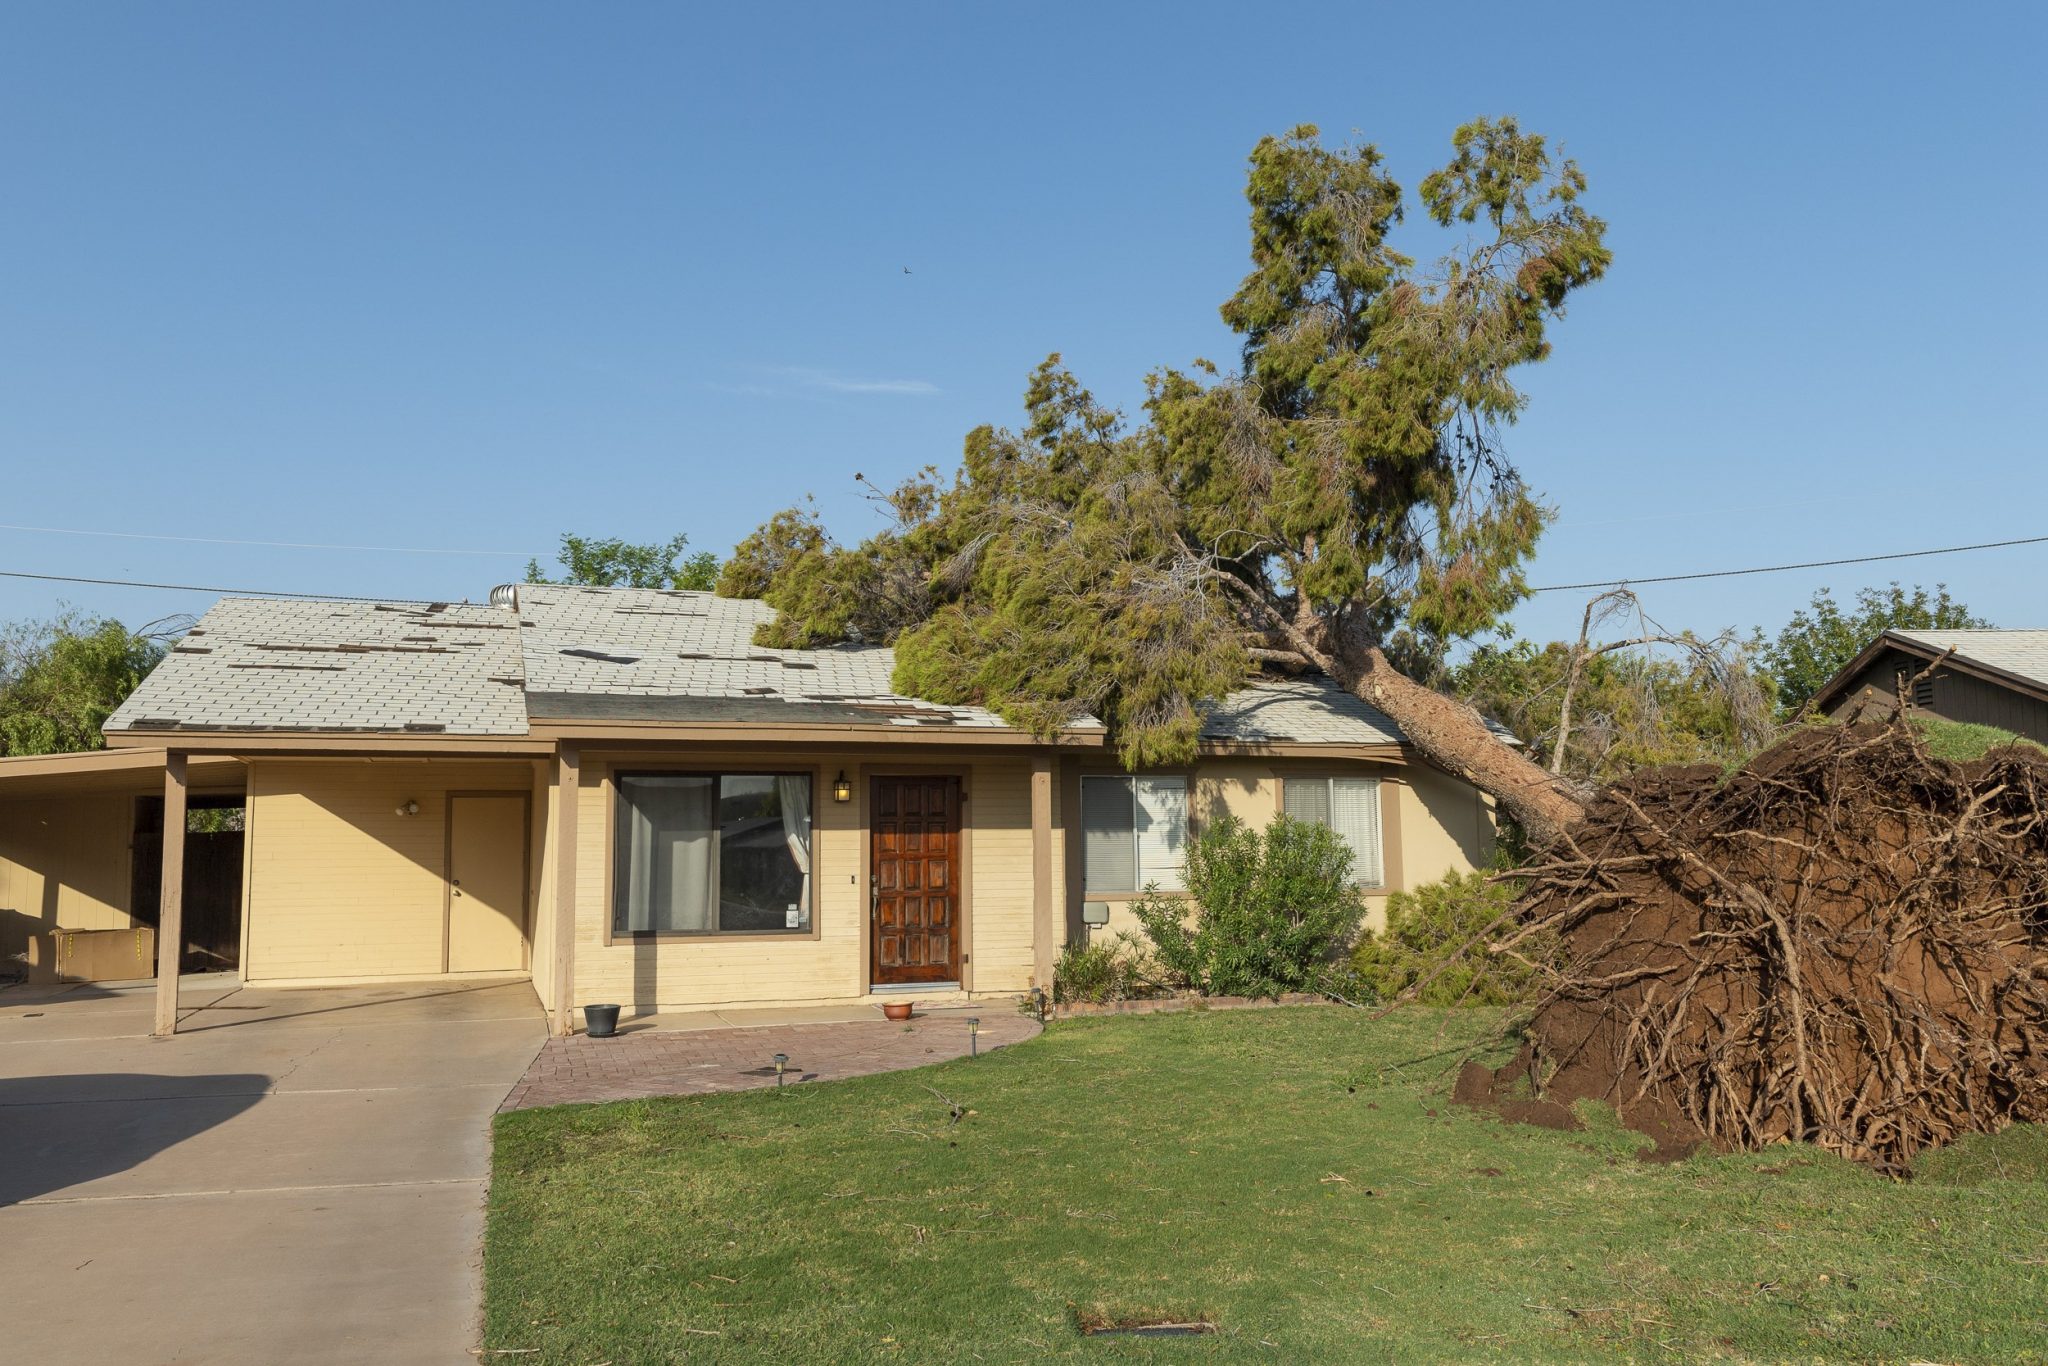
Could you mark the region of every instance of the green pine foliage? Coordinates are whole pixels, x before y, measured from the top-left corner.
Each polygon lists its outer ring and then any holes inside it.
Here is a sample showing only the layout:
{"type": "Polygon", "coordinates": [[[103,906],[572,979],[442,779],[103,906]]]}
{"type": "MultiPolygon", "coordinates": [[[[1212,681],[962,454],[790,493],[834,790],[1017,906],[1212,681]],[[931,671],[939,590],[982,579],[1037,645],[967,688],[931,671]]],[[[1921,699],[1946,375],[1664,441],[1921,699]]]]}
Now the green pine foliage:
{"type": "Polygon", "coordinates": [[[1149,890],[1131,906],[1165,971],[1205,995],[1264,996],[1316,989],[1326,981],[1333,960],[1355,933],[1364,905],[1351,879],[1352,851],[1325,825],[1295,820],[1282,814],[1262,832],[1224,814],[1189,842],[1186,864],[1187,898],[1149,890]]]}
{"type": "Polygon", "coordinates": [[[1567,297],[1606,271],[1605,224],[1584,209],[1585,176],[1512,119],[1481,119],[1456,130],[1450,160],[1422,182],[1418,201],[1449,250],[1424,265],[1393,245],[1409,201],[1373,146],[1326,147],[1312,125],[1261,140],[1249,157],[1251,269],[1221,312],[1244,346],[1236,374],[1203,360],[1153,373],[1139,420],[1104,406],[1053,355],[1030,376],[1020,429],[975,428],[953,475],[927,469],[881,499],[894,525],[852,546],[833,540],[808,504],[782,512],[737,548],[720,591],[761,595],[779,611],[760,643],[785,646],[849,640],[896,645],[898,690],[944,703],[986,705],[1033,733],[1050,734],[1085,712],[1104,719],[1127,766],[1186,761],[1197,747],[1199,704],[1243,685],[1276,651],[1348,681],[1382,665],[1376,647],[1400,634],[1433,651],[1488,628],[1527,591],[1522,572],[1548,516],[1507,458],[1500,437],[1523,408],[1518,369],[1544,357],[1567,297]]]}

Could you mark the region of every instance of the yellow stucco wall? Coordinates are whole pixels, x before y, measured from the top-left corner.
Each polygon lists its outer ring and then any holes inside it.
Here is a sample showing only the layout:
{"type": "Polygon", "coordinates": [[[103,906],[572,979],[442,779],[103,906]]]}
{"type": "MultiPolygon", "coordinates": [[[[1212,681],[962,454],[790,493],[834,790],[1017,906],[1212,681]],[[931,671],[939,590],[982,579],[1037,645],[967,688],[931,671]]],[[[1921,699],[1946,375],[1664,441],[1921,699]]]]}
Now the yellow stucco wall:
{"type": "Polygon", "coordinates": [[[30,934],[55,929],[117,929],[129,927],[130,851],[134,796],[125,792],[100,792],[0,802],[0,958],[23,953],[30,934]]]}
{"type": "MultiPolygon", "coordinates": [[[[442,974],[446,908],[447,798],[450,792],[493,791],[528,793],[533,785],[532,767],[523,761],[378,760],[254,761],[249,769],[249,857],[243,974],[248,982],[431,976],[442,974]],[[396,809],[406,801],[418,802],[418,815],[401,816],[396,809]]],[[[525,849],[506,848],[507,860],[526,858],[525,849]]]]}
{"type": "MultiPolygon", "coordinates": [[[[1411,887],[1485,864],[1493,849],[1495,826],[1491,801],[1470,786],[1426,764],[1394,765],[1365,763],[1227,758],[1206,760],[1194,766],[1190,816],[1196,826],[1225,812],[1256,828],[1268,825],[1278,811],[1287,774],[1377,773],[1381,778],[1382,828],[1388,844],[1389,887],[1366,893],[1365,927],[1384,927],[1386,892],[1411,887]]],[[[1140,932],[1127,900],[1108,900],[1109,923],[1085,928],[1091,936],[1113,935],[1123,931],[1140,932]]]]}
{"type": "MultiPolygon", "coordinates": [[[[884,772],[951,772],[963,777],[964,870],[969,902],[964,974],[975,993],[1024,991],[1033,983],[1029,760],[957,759],[916,755],[892,765],[853,754],[829,753],[765,760],[758,754],[694,754],[672,767],[742,771],[813,771],[813,937],[621,938],[609,944],[612,770],[661,768],[646,756],[586,755],[578,819],[575,1001],[616,1002],[633,1012],[721,1005],[794,1004],[856,1000],[866,996],[868,972],[864,933],[870,911],[864,874],[866,776],[884,772]],[[842,805],[831,800],[831,780],[843,770],[853,783],[854,799],[842,805]]],[[[1061,853],[1055,835],[1055,878],[1060,877],[1061,853]]]]}

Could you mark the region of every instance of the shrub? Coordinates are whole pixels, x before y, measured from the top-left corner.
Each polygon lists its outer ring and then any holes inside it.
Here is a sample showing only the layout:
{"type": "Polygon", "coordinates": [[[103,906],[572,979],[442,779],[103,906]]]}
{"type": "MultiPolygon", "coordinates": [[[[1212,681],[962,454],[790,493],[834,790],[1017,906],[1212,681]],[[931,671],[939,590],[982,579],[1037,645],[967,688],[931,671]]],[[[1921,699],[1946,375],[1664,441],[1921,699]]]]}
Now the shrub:
{"type": "MultiPolygon", "coordinates": [[[[1509,910],[1519,889],[1517,883],[1492,881],[1487,872],[1451,873],[1441,880],[1389,896],[1385,930],[1364,934],[1350,957],[1353,969],[1379,999],[1391,1000],[1429,976],[1451,955],[1493,926],[1509,910]]],[[[1536,974],[1526,963],[1489,954],[1477,944],[1423,987],[1416,998],[1422,1004],[1436,1006],[1513,1004],[1533,999],[1539,990],[1536,974]]],[[[1551,951],[1548,945],[1524,943],[1519,950],[1538,962],[1551,951]]]]}
{"type": "Polygon", "coordinates": [[[1053,997],[1059,1003],[1084,1002],[1098,1004],[1153,994],[1154,985],[1147,972],[1145,946],[1128,930],[1106,939],[1073,941],[1064,946],[1055,965],[1053,997]]]}
{"type": "Polygon", "coordinates": [[[1281,992],[1314,989],[1355,930],[1364,908],[1350,877],[1353,854],[1328,827],[1279,816],[1262,834],[1226,814],[1190,842],[1185,876],[1192,901],[1150,890],[1132,906],[1164,969],[1206,995],[1278,996],[1281,992]]]}

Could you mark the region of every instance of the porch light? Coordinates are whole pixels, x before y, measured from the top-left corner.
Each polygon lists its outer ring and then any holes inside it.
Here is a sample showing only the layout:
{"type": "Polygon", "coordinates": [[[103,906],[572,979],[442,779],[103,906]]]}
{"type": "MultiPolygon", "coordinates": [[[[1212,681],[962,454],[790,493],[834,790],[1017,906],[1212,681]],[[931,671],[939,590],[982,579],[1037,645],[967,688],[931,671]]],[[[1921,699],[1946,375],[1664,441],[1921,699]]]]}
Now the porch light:
{"type": "Polygon", "coordinates": [[[413,817],[419,814],[420,807],[416,800],[408,799],[399,804],[396,808],[396,814],[402,817],[413,817]]]}
{"type": "Polygon", "coordinates": [[[852,794],[852,785],[842,769],[832,783],[832,798],[838,803],[845,803],[850,801],[852,794]]]}
{"type": "Polygon", "coordinates": [[[980,1021],[978,1017],[967,1017],[966,1022],[970,1036],[970,1052],[972,1057],[978,1057],[978,1033],[980,1021]]]}

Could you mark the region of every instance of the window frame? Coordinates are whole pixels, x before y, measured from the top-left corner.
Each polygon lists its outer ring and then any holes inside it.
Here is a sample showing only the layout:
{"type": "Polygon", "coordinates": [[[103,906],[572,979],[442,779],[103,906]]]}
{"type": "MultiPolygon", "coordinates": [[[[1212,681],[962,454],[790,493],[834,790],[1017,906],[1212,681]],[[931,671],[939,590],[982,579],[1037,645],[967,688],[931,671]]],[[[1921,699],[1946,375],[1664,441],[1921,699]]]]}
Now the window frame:
{"type": "MultiPolygon", "coordinates": [[[[1078,847],[1078,870],[1082,901],[1129,901],[1148,895],[1144,886],[1145,870],[1139,863],[1136,818],[1138,807],[1137,784],[1140,779],[1171,779],[1181,782],[1183,793],[1183,844],[1193,841],[1196,824],[1194,805],[1196,779],[1192,772],[1180,769],[1161,769],[1134,773],[1118,771],[1084,772],[1077,775],[1078,781],[1075,789],[1074,842],[1078,847]],[[1102,780],[1123,781],[1130,794],[1132,814],[1132,866],[1141,886],[1127,889],[1098,889],[1090,885],[1088,877],[1086,825],[1086,784],[1102,780]]],[[[1157,889],[1160,896],[1187,897],[1184,859],[1180,887],[1157,889]]]]}
{"type": "MultiPolygon", "coordinates": [[[[1394,884],[1390,873],[1396,867],[1396,856],[1390,849],[1390,831],[1398,836],[1399,825],[1389,819],[1389,790],[1401,784],[1385,773],[1375,772],[1359,773],[1322,770],[1283,775],[1279,779],[1279,789],[1276,795],[1276,809],[1279,814],[1287,814],[1287,787],[1294,783],[1320,783],[1327,787],[1335,781],[1350,780],[1373,782],[1377,789],[1375,806],[1378,826],[1379,865],[1377,882],[1355,880],[1350,884],[1363,893],[1375,894],[1389,892],[1394,884]]],[[[1334,811],[1334,793],[1330,794],[1330,805],[1334,811]]]]}
{"type": "MultiPolygon", "coordinates": [[[[820,791],[825,789],[823,767],[669,766],[611,767],[605,778],[604,857],[605,861],[604,944],[670,941],[693,942],[775,942],[814,941],[820,939],[820,791]],[[624,801],[624,781],[641,777],[700,777],[718,781],[727,777],[804,777],[810,784],[812,870],[807,907],[808,928],[755,930],[630,930],[619,926],[620,863],[617,840],[620,809],[624,801]]],[[[711,859],[714,905],[722,845],[722,829],[714,827],[711,859]]]]}

